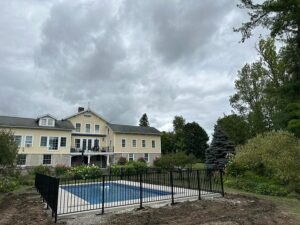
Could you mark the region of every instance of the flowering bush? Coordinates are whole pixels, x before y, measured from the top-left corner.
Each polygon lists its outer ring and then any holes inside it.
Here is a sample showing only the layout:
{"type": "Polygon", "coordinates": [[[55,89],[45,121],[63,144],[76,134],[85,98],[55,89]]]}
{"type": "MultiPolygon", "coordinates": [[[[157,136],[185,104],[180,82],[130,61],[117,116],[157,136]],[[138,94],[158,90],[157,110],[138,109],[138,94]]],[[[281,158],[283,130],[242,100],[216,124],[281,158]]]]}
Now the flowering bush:
{"type": "Polygon", "coordinates": [[[70,169],[67,173],[67,175],[76,179],[89,179],[96,178],[102,175],[102,172],[100,167],[96,166],[87,166],[83,165],[83,166],[74,167],[70,169]]]}
{"type": "Polygon", "coordinates": [[[35,167],[34,167],[32,171],[33,174],[37,174],[37,173],[46,175],[50,175],[50,168],[46,166],[40,165],[35,167]]]}
{"type": "Polygon", "coordinates": [[[63,164],[57,164],[55,167],[55,172],[56,176],[58,176],[65,175],[68,171],[70,168],[63,164]]]}
{"type": "Polygon", "coordinates": [[[0,192],[4,192],[4,193],[12,191],[16,189],[19,185],[19,183],[17,179],[16,178],[7,176],[8,177],[1,177],[0,182],[0,192]]]}

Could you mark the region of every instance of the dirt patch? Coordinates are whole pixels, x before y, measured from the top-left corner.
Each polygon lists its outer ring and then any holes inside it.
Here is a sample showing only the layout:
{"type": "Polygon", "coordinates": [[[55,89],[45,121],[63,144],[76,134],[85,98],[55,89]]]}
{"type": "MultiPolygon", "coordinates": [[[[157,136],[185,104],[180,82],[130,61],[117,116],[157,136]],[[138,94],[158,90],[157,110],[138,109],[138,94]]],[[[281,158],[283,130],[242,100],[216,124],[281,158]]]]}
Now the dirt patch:
{"type": "MultiPolygon", "coordinates": [[[[285,214],[279,210],[277,206],[271,202],[251,197],[239,195],[227,195],[226,198],[221,198],[213,200],[207,200],[179,203],[172,206],[166,206],[159,208],[146,208],[142,210],[135,210],[130,212],[119,214],[108,213],[103,215],[87,215],[75,216],[71,219],[59,218],[58,224],[68,224],[72,225],[76,224],[113,225],[160,225],[164,224],[181,225],[192,225],[196,224],[209,225],[279,225],[283,224],[288,225],[294,225],[298,224],[285,214]]],[[[32,188],[27,190],[23,193],[6,195],[0,205],[0,225],[20,225],[26,224],[31,225],[35,224],[42,225],[54,225],[49,210],[45,210],[41,199],[35,190],[32,188]]]]}
{"type": "Polygon", "coordinates": [[[56,224],[51,221],[51,217],[44,208],[43,210],[44,205],[40,197],[37,193],[35,189],[29,188],[22,193],[16,194],[9,194],[5,195],[0,205],[0,224],[3,225],[25,225],[23,224],[30,225],[52,225],[56,224]]]}

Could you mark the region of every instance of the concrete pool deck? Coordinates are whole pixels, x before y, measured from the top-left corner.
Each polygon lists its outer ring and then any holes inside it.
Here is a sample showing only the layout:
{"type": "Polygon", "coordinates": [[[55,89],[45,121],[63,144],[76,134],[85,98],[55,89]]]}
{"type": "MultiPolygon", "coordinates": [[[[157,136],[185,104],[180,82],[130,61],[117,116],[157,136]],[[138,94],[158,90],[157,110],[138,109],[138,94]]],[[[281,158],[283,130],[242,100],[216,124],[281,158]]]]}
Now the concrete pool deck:
{"type": "MultiPolygon", "coordinates": [[[[76,184],[60,185],[59,189],[58,202],[58,206],[57,213],[59,217],[66,216],[71,214],[84,213],[97,213],[101,212],[102,208],[102,203],[93,204],[68,191],[63,188],[65,187],[78,186],[82,185],[97,184],[102,185],[102,182],[96,182],[90,183],[86,183],[76,184]]],[[[104,202],[104,208],[105,212],[117,211],[130,210],[128,209],[138,208],[140,203],[140,199],[139,198],[135,199],[131,199],[122,201],[104,202]]],[[[177,202],[197,200],[199,194],[198,190],[178,187],[173,187],[175,201],[177,202]]],[[[171,202],[171,193],[170,194],[147,197],[143,197],[143,206],[159,207],[159,205],[165,205],[171,202]]],[[[171,187],[172,186],[167,186],[143,183],[142,182],[143,188],[158,191],[171,192],[171,187]]],[[[141,187],[139,182],[123,180],[119,180],[117,181],[110,181],[107,183],[114,183],[131,186],[137,188],[141,187]]],[[[221,197],[221,194],[201,190],[201,197],[204,199],[210,198],[221,197]]]]}

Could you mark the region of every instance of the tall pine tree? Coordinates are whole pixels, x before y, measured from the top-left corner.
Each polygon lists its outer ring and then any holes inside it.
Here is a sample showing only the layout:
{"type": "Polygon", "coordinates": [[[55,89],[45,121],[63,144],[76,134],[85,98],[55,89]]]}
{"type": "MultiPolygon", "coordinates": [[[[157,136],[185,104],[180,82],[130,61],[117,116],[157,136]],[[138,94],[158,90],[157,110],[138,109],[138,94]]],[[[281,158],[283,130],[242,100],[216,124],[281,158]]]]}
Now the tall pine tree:
{"type": "Polygon", "coordinates": [[[210,146],[206,151],[206,164],[208,169],[224,169],[228,161],[230,155],[233,154],[234,150],[234,146],[227,136],[222,130],[220,126],[216,125],[214,131],[213,138],[210,146]]]}
{"type": "Polygon", "coordinates": [[[144,113],[140,119],[139,124],[139,126],[144,127],[149,127],[150,126],[149,123],[148,118],[146,113],[144,113]]]}

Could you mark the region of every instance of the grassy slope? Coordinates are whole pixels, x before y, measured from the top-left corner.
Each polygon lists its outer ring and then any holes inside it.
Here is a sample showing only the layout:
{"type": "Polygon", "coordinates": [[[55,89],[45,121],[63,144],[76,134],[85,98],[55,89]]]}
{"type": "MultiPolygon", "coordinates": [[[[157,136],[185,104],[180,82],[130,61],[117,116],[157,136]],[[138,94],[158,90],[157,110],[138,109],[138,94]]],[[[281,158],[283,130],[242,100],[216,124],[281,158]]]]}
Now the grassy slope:
{"type": "Polygon", "coordinates": [[[296,199],[297,198],[279,197],[271,196],[256,194],[243,191],[225,187],[225,192],[231,194],[240,194],[244,195],[253,196],[262,199],[269,200],[273,202],[284,212],[290,215],[296,219],[296,221],[300,223],[300,200],[296,199]]]}

